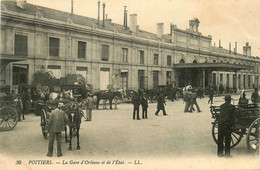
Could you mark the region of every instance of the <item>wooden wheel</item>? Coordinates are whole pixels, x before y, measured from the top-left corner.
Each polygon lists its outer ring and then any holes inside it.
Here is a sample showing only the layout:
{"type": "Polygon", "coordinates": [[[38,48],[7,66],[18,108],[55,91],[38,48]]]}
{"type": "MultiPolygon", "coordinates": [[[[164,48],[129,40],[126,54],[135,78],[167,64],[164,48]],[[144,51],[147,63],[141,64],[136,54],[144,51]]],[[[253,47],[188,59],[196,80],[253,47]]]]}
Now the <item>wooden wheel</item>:
{"type": "Polygon", "coordinates": [[[47,126],[46,128],[47,124],[47,114],[45,110],[43,109],[41,109],[41,127],[42,133],[44,138],[47,139],[47,126]]]}
{"type": "Polygon", "coordinates": [[[14,108],[6,106],[0,109],[0,130],[7,131],[11,130],[17,125],[18,121],[18,115],[17,111],[14,108]]]}
{"type": "MultiPolygon", "coordinates": [[[[231,138],[231,142],[230,147],[235,147],[241,140],[243,136],[243,130],[241,129],[232,129],[231,138]]],[[[212,136],[215,143],[218,144],[218,124],[215,122],[214,121],[212,128],[212,136]]]]}
{"type": "Polygon", "coordinates": [[[253,151],[254,150],[259,149],[260,131],[260,118],[259,118],[255,120],[250,126],[248,130],[248,132],[246,138],[247,145],[248,149],[253,151]]]}

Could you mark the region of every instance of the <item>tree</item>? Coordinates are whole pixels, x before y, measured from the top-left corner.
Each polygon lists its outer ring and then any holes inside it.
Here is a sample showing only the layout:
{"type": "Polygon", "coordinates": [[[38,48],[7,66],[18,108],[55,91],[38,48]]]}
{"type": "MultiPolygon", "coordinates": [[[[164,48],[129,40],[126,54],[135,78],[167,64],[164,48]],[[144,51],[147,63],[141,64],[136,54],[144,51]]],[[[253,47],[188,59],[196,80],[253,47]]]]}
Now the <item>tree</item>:
{"type": "Polygon", "coordinates": [[[35,72],[33,75],[33,80],[32,84],[34,85],[43,84],[41,85],[51,86],[54,81],[56,80],[54,76],[51,73],[44,70],[42,70],[35,72]]]}
{"type": "Polygon", "coordinates": [[[65,80],[64,80],[67,85],[69,84],[73,84],[76,85],[74,84],[80,85],[85,87],[87,84],[86,79],[80,74],[68,74],[65,76],[65,80]]]}

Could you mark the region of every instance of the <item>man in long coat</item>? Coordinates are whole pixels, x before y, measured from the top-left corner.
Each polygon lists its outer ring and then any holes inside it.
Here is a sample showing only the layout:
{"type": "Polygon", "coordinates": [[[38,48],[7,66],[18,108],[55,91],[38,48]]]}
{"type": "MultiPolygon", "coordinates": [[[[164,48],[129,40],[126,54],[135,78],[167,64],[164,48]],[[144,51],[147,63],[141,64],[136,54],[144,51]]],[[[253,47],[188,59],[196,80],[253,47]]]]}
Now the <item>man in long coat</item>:
{"type": "Polygon", "coordinates": [[[163,94],[160,94],[157,101],[158,102],[157,105],[157,111],[155,113],[156,116],[158,116],[158,114],[160,111],[161,109],[163,111],[163,115],[166,116],[167,115],[165,109],[164,104],[165,106],[165,100],[163,94]]]}
{"type": "Polygon", "coordinates": [[[217,153],[219,157],[225,156],[230,157],[230,152],[231,136],[232,126],[234,125],[235,117],[234,118],[235,112],[235,106],[229,103],[231,103],[231,97],[230,95],[226,95],[225,98],[225,103],[220,106],[220,113],[218,123],[218,149],[217,153]],[[224,155],[223,152],[223,151],[225,147],[225,153],[224,155]],[[225,142],[225,146],[224,145],[224,140],[225,142]]]}
{"type": "Polygon", "coordinates": [[[57,155],[58,157],[62,156],[61,145],[61,132],[65,130],[65,127],[69,120],[67,116],[63,111],[58,109],[58,101],[53,100],[51,104],[52,104],[52,108],[54,109],[51,113],[48,121],[47,128],[48,126],[49,138],[48,152],[47,155],[48,157],[52,157],[53,153],[53,146],[55,137],[56,137],[57,143],[57,155]]]}

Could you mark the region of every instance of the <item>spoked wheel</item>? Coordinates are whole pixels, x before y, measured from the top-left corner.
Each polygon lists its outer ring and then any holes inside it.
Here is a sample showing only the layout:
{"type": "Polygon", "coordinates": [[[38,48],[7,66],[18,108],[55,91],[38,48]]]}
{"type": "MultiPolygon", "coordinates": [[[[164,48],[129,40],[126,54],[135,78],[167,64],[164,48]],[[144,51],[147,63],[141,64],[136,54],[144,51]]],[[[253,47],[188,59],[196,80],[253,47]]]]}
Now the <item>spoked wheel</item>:
{"type": "Polygon", "coordinates": [[[255,120],[250,126],[248,130],[247,137],[246,135],[247,146],[249,150],[254,151],[254,149],[257,153],[257,149],[259,150],[260,130],[260,118],[259,118],[255,120]]]}
{"type": "MultiPolygon", "coordinates": [[[[241,140],[243,136],[243,130],[241,129],[233,129],[231,135],[231,142],[230,147],[235,147],[241,140]]],[[[215,122],[214,121],[212,128],[212,135],[213,139],[217,145],[218,143],[218,124],[215,122]]]]}
{"type": "Polygon", "coordinates": [[[45,110],[43,109],[41,109],[41,125],[42,133],[44,138],[47,139],[47,126],[46,128],[47,124],[47,114],[45,110]]]}
{"type": "Polygon", "coordinates": [[[18,121],[18,114],[17,112],[14,108],[6,106],[0,109],[0,130],[4,131],[8,131],[11,130],[17,125],[18,121]]]}

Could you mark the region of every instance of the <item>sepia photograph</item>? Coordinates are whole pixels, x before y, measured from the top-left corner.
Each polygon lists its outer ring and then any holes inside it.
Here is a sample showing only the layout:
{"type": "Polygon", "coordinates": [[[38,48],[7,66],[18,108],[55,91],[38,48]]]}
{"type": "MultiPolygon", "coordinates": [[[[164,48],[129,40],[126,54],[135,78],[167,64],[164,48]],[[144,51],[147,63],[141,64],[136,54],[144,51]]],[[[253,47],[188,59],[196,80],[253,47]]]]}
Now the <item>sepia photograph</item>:
{"type": "Polygon", "coordinates": [[[0,170],[41,170],[61,169],[65,170],[92,169],[143,169],[147,170],[196,169],[260,169],[259,145],[260,135],[260,0],[254,0],[124,0],[1,0],[0,85],[0,170]]]}

